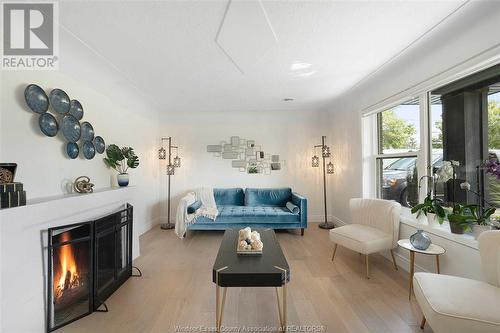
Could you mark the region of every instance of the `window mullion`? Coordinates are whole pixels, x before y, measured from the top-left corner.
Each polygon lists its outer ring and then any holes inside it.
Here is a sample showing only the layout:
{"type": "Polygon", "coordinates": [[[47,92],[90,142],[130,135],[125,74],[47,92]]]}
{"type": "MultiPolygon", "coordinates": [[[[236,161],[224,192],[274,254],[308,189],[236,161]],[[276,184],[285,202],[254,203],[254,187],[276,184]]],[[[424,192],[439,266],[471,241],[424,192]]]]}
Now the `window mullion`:
{"type": "Polygon", "coordinates": [[[424,179],[420,182],[420,178],[423,176],[428,176],[429,174],[432,144],[430,126],[431,126],[430,103],[429,94],[425,93],[419,97],[420,105],[420,149],[417,161],[417,170],[419,177],[419,182],[422,185],[419,189],[419,202],[423,202],[428,192],[428,182],[424,179]]]}

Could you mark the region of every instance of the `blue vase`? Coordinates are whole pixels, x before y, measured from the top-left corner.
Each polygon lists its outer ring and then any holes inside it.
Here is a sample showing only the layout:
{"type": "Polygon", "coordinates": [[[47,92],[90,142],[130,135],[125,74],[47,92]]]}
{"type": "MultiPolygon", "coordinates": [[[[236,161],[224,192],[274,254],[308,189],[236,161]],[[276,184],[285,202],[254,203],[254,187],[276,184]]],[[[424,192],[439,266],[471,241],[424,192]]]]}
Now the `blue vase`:
{"type": "Polygon", "coordinates": [[[429,236],[422,230],[416,230],[418,231],[414,234],[410,236],[410,242],[414,248],[418,249],[423,251],[428,249],[431,243],[431,240],[429,236]]]}
{"type": "Polygon", "coordinates": [[[128,186],[129,182],[129,174],[127,173],[121,173],[117,175],[117,180],[118,184],[120,187],[124,187],[128,186]]]}

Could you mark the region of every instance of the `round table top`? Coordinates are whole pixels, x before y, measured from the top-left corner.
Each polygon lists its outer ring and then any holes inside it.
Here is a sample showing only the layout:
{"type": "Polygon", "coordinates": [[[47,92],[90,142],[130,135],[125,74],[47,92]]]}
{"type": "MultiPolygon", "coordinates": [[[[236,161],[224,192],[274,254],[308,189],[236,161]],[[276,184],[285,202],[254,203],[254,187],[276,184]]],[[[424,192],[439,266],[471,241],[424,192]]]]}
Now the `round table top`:
{"type": "Polygon", "coordinates": [[[431,244],[428,249],[424,250],[421,250],[414,248],[409,239],[402,239],[397,241],[398,245],[408,250],[413,251],[419,253],[430,255],[440,255],[445,253],[447,251],[442,247],[440,246],[435,244],[431,244]]]}

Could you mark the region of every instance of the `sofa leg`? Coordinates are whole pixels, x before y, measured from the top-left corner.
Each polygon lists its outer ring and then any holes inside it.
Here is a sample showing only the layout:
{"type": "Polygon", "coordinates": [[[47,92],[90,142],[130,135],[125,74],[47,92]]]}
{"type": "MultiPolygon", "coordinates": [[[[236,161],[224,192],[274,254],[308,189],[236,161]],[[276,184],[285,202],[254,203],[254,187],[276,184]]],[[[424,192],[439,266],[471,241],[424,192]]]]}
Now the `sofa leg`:
{"type": "Polygon", "coordinates": [[[301,236],[304,236],[304,228],[301,228],[301,236]]]}
{"type": "Polygon", "coordinates": [[[422,318],[422,320],[420,326],[421,329],[423,330],[426,323],[426,319],[424,315],[422,318]]]}

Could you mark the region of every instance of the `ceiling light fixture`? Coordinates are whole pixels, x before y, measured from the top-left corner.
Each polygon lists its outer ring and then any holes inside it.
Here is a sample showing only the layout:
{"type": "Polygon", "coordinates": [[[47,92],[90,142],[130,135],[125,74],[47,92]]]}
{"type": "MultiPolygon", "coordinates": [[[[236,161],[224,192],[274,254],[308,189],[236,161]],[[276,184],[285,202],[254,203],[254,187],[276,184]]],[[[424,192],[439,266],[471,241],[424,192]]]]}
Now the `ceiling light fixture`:
{"type": "Polygon", "coordinates": [[[312,64],[303,62],[295,62],[291,65],[290,70],[294,71],[301,70],[303,70],[309,68],[313,65],[312,64]]]}
{"type": "Polygon", "coordinates": [[[285,102],[290,102],[295,100],[292,98],[283,98],[282,100],[285,102]]]}

